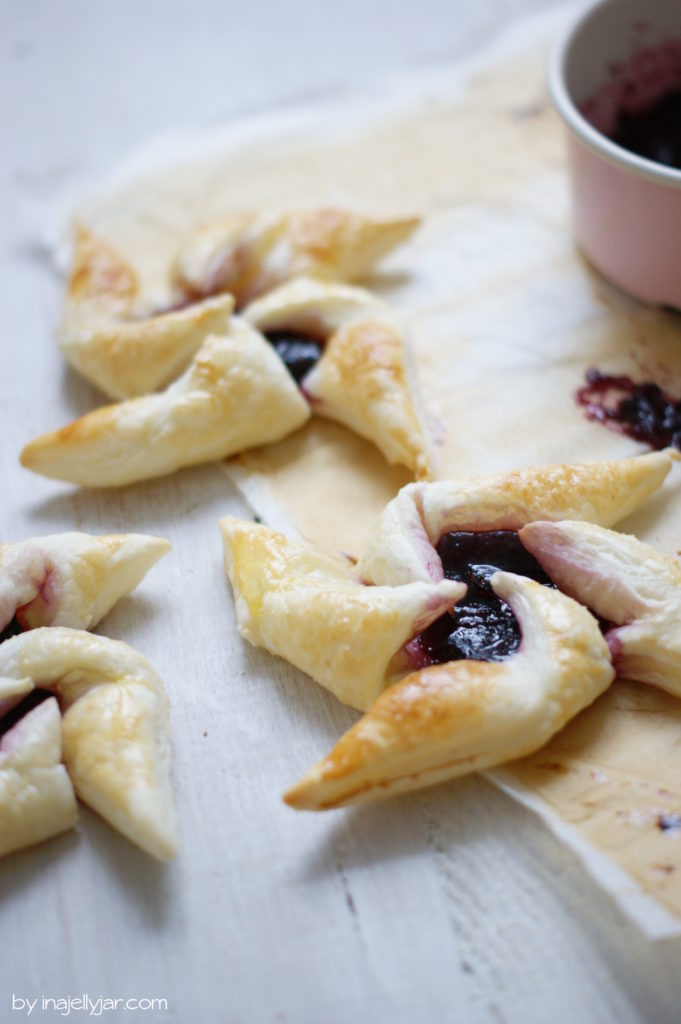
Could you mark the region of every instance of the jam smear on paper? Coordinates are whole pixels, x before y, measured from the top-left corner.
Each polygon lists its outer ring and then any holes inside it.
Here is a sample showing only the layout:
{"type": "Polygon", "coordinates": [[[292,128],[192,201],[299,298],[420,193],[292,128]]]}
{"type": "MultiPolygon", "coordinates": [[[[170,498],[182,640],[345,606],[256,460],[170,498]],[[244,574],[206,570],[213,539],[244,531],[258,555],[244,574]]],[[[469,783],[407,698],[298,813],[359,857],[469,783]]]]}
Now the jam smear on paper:
{"type": "Polygon", "coordinates": [[[612,376],[591,368],[586,375],[586,384],[576,392],[576,400],[584,408],[588,418],[645,443],[655,450],[671,446],[681,449],[681,401],[667,394],[656,384],[649,381],[637,383],[627,376],[612,376]]]}
{"type": "Polygon", "coordinates": [[[265,337],[273,347],[295,381],[300,385],[307,374],[318,362],[323,350],[323,343],[316,338],[289,331],[272,331],[265,333],[265,337]]]}
{"type": "Polygon", "coordinates": [[[498,530],[481,532],[451,532],[441,537],[436,549],[442,561],[446,578],[467,583],[468,592],[457,605],[425,630],[416,640],[421,667],[462,659],[489,661],[502,661],[517,650],[521,637],[519,625],[509,605],[496,596],[489,581],[497,570],[509,571],[535,580],[547,586],[554,586],[535,558],[525,549],[515,531],[498,530]]]}

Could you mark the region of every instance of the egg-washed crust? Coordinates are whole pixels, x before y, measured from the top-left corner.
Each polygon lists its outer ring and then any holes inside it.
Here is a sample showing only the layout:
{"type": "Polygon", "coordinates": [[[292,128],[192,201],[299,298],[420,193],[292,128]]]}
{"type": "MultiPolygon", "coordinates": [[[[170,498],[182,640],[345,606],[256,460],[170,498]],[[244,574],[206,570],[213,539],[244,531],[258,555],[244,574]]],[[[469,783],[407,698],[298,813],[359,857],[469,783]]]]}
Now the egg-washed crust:
{"type": "MultiPolygon", "coordinates": [[[[519,651],[500,664],[466,660],[414,669],[404,645],[425,627],[415,622],[382,652],[380,665],[352,695],[345,679],[339,687],[337,649],[361,655],[352,669],[359,678],[373,651],[379,649],[385,628],[380,619],[371,625],[373,648],[361,634],[362,614],[352,611],[344,622],[342,610],[353,607],[358,582],[363,583],[367,602],[405,593],[416,584],[425,587],[443,585],[443,568],[434,546],[450,530],[519,530],[550,576],[557,549],[566,581],[574,570],[571,548],[566,555],[549,532],[550,542],[540,543],[543,533],[565,514],[611,523],[631,512],[664,481],[676,452],[664,451],[614,462],[538,467],[461,482],[409,485],[386,507],[360,564],[353,569],[298,546],[260,526],[223,520],[226,565],[234,591],[239,629],[249,640],[289,659],[343,699],[363,709],[374,698],[363,719],[285,797],[296,808],[322,809],[376,798],[493,766],[535,751],[605,689],[615,676],[611,650],[621,668],[641,657],[640,639],[649,623],[625,618],[632,612],[658,613],[664,589],[672,634],[679,621],[681,571],[661,557],[650,558],[642,548],[621,543],[619,567],[623,577],[630,559],[639,565],[625,595],[615,607],[589,602],[596,612],[627,625],[603,639],[594,614],[567,594],[514,575],[497,571],[491,583],[497,595],[511,606],[521,628],[519,651]],[[525,526],[537,519],[546,520],[537,527],[525,526]],[[326,622],[333,622],[331,644],[326,622]]],[[[647,649],[646,681],[657,682],[647,649]]],[[[607,593],[602,572],[592,588],[607,593]]],[[[579,571],[572,591],[579,597],[579,571]]],[[[594,584],[594,570],[585,582],[594,584]]]]}
{"type": "Polygon", "coordinates": [[[124,399],[150,393],[164,387],[181,374],[209,335],[225,333],[234,304],[233,297],[225,295],[172,311],[154,315],[144,308],[136,272],[111,245],[96,236],[82,224],[76,224],[73,262],[57,337],[61,351],[70,364],[112,399],[124,399]]]}
{"type": "Polygon", "coordinates": [[[520,576],[498,572],[491,578],[494,591],[510,605],[520,624],[522,639],[518,652],[501,663],[462,661],[427,667],[390,686],[372,705],[361,720],[344,735],[331,752],[285,794],[285,801],[297,809],[323,810],[371,800],[432,784],[495,765],[534,752],[609,686],[615,676],[607,646],[592,615],[569,597],[520,576]]]}
{"type": "Polygon", "coordinates": [[[263,337],[240,318],[232,317],[225,334],[208,336],[185,373],[162,393],[129,400],[96,410],[62,429],[42,436],[26,446],[21,455],[22,465],[46,476],[90,487],[120,486],[171,473],[180,468],[222,459],[247,448],[279,440],[302,425],[310,417],[309,408],[280,359],[263,337]]]}
{"type": "Polygon", "coordinates": [[[120,598],[134,589],[157,561],[170,550],[170,542],[161,538],[134,534],[91,536],[83,533],[71,532],[0,545],[0,630],[5,629],[15,617],[22,629],[51,625],[85,629],[94,628],[120,598]]]}
{"type": "Polygon", "coordinates": [[[62,762],[61,719],[56,698],[49,698],[28,713],[0,738],[0,856],[43,841],[69,829],[76,824],[78,817],[77,803],[72,783],[62,762]]]}
{"type": "MultiPolygon", "coordinates": [[[[125,644],[78,630],[57,627],[36,629],[8,640],[0,646],[0,680],[16,680],[19,689],[42,688],[54,692],[62,711],[61,730],[64,764],[78,796],[124,835],[152,856],[162,860],[173,858],[178,848],[177,821],[170,779],[171,761],[168,699],[161,680],[147,660],[125,644]]],[[[14,848],[33,841],[32,821],[27,810],[26,841],[21,843],[21,822],[16,822],[14,848]]],[[[49,751],[48,764],[54,765],[54,736],[52,727],[49,751]]]]}
{"type": "Polygon", "coordinates": [[[255,646],[260,646],[296,665],[344,702],[363,710],[389,683],[393,660],[411,639],[448,610],[465,592],[464,584],[443,580],[436,584],[419,582],[400,587],[365,587],[343,563],[298,544],[264,526],[228,517],[221,520],[225,565],[234,593],[239,633],[255,646]]]}
{"type": "Polygon", "coordinates": [[[395,585],[415,580],[437,580],[443,577],[442,563],[434,547],[444,534],[451,531],[517,530],[532,520],[577,519],[609,526],[626,517],[649,495],[661,486],[674,460],[681,457],[673,448],[616,461],[540,466],[459,481],[407,484],[385,508],[373,530],[358,567],[363,578],[371,583],[395,585]]]}
{"type": "Polygon", "coordinates": [[[606,637],[618,675],[661,687],[676,696],[681,696],[681,568],[677,560],[661,553],[636,538],[587,523],[566,521],[556,523],[538,522],[525,526],[519,533],[520,539],[558,586],[615,627],[607,630],[606,637]]]}
{"type": "Polygon", "coordinates": [[[172,277],[177,294],[192,300],[228,291],[235,296],[239,308],[271,289],[295,277],[306,276],[328,281],[353,282],[365,278],[385,255],[408,238],[420,224],[420,218],[378,219],[339,209],[318,209],[271,216],[240,214],[203,228],[187,239],[177,256],[172,269],[172,277]]]}
{"type": "Polygon", "coordinates": [[[419,479],[428,479],[432,474],[432,461],[428,436],[419,415],[415,375],[411,365],[410,348],[405,329],[387,305],[362,288],[302,278],[283,285],[250,305],[243,312],[244,318],[261,331],[288,331],[311,335],[323,342],[323,351],[317,364],[302,380],[303,393],[310,401],[313,413],[341,423],[376,445],[389,463],[405,465],[419,479]]]}

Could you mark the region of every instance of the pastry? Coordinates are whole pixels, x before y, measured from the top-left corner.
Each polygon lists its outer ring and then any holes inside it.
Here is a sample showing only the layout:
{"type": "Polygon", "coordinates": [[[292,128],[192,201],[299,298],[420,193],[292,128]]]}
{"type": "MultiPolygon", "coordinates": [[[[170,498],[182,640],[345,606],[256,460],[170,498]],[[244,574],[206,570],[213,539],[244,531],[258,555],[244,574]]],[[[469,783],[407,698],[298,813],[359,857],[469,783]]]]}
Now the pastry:
{"type": "Polygon", "coordinates": [[[673,448],[628,459],[596,463],[538,466],[462,481],[442,481],[406,485],[386,507],[374,529],[358,566],[362,578],[373,583],[394,585],[414,580],[437,580],[442,578],[442,564],[435,547],[442,536],[451,531],[517,530],[526,523],[536,519],[581,519],[609,526],[629,515],[643,499],[660,486],[675,460],[681,457],[673,448]]]}
{"type": "Polygon", "coordinates": [[[390,463],[405,465],[418,478],[429,478],[431,471],[431,461],[426,433],[421,425],[414,401],[415,389],[404,332],[390,308],[363,289],[302,278],[283,285],[250,305],[243,312],[244,318],[266,335],[298,381],[315,414],[340,422],[375,444],[390,463]]]}
{"type": "MultiPolygon", "coordinates": [[[[175,856],[178,843],[176,815],[170,781],[170,744],[168,702],[163,684],[148,661],[125,644],[78,630],[60,627],[34,629],[0,644],[0,692],[9,698],[38,688],[55,694],[62,712],[61,731],[64,764],[77,795],[128,838],[152,856],[164,860],[175,856]]],[[[67,784],[59,768],[54,701],[46,711],[42,705],[24,717],[3,738],[0,759],[0,807],[3,822],[11,821],[11,837],[3,852],[32,843],[74,823],[75,813],[67,784]],[[56,814],[45,821],[46,833],[42,835],[39,821],[41,806],[56,814]]]]}
{"type": "Polygon", "coordinates": [[[235,295],[238,308],[280,284],[295,277],[308,276],[323,280],[352,282],[366,277],[380,259],[410,236],[419,225],[419,218],[380,220],[341,210],[318,209],[272,216],[237,215],[200,230],[187,240],[175,261],[172,277],[178,294],[192,300],[225,292],[235,295]]]}
{"type": "Polygon", "coordinates": [[[538,522],[527,525],[519,533],[520,539],[562,590],[590,608],[609,624],[605,636],[610,648],[612,658],[619,675],[659,686],[676,696],[681,696],[681,568],[676,560],[663,554],[632,536],[622,534],[587,523],[566,521],[554,523],[538,522]]]}
{"type": "Polygon", "coordinates": [[[420,582],[397,588],[363,586],[344,563],[295,543],[264,526],[228,517],[221,520],[225,565],[235,595],[238,630],[249,641],[289,660],[346,703],[363,710],[382,691],[390,677],[392,660],[411,639],[448,609],[466,590],[460,583],[443,580],[436,584],[420,582]]]}
{"type": "Polygon", "coordinates": [[[610,684],[615,676],[607,647],[591,614],[567,596],[514,574],[498,572],[490,580],[496,595],[509,603],[520,624],[523,640],[518,652],[500,663],[466,660],[423,668],[388,688],[328,754],[285,794],[285,801],[297,809],[321,810],[370,800],[452,778],[525,755],[541,747],[576,714],[595,700],[610,684]]]}
{"type": "Polygon", "coordinates": [[[120,598],[135,588],[153,565],[170,550],[170,543],[164,539],[136,534],[96,536],[73,532],[0,545],[0,633],[15,621],[17,630],[49,625],[88,629],[94,628],[120,598]]]}
{"type": "Polygon", "coordinates": [[[309,418],[309,407],[272,347],[246,321],[233,317],[224,335],[209,335],[183,375],[162,393],[132,399],[96,410],[60,430],[44,435],[26,446],[21,455],[21,464],[43,475],[91,487],[119,486],[171,473],[180,468],[221,459],[247,448],[276,441],[301,426],[309,418]]]}
{"type": "MultiPolygon", "coordinates": [[[[42,841],[71,828],[76,823],[78,815],[74,789],[62,761],[61,719],[56,698],[49,698],[28,713],[0,738],[0,856],[42,841]]],[[[11,691],[6,685],[0,692],[8,697],[11,691]]],[[[18,690],[22,696],[28,683],[18,690]]]]}
{"type": "MultiPolygon", "coordinates": [[[[500,763],[535,750],[607,687],[615,675],[609,649],[592,614],[569,596],[553,589],[553,582],[520,540],[517,530],[532,519],[571,515],[610,523],[626,515],[663,482],[674,455],[667,451],[615,462],[539,467],[467,481],[409,485],[387,506],[357,568],[338,567],[343,584],[332,587],[335,628],[331,649],[326,634],[328,575],[319,576],[320,558],[261,527],[223,520],[227,567],[235,594],[239,627],[248,639],[288,658],[346,701],[350,687],[336,685],[334,648],[357,652],[353,616],[342,617],[353,587],[363,587],[369,602],[373,592],[400,595],[413,586],[436,587],[450,581],[467,588],[449,596],[449,607],[412,627],[371,685],[353,692],[353,705],[363,708],[375,696],[364,717],[286,797],[294,807],[331,807],[422,785],[500,763]]],[[[372,627],[376,645],[386,627],[372,627]]]]}
{"type": "Polygon", "coordinates": [[[401,329],[385,304],[360,289],[303,279],[287,284],[249,306],[242,317],[228,319],[222,333],[208,336],[183,376],[160,394],[141,397],[98,409],[65,428],[40,437],[26,446],[20,457],[23,465],[44,475],[88,486],[118,486],[169,473],[181,467],[224,458],[242,450],[279,440],[305,423],[312,411],[345,424],[377,445],[390,463],[403,463],[419,477],[430,476],[430,457],[425,433],[418,419],[409,379],[407,349],[401,329]],[[307,353],[300,373],[300,349],[307,353]]]}
{"type": "Polygon", "coordinates": [[[95,236],[80,223],[76,228],[73,260],[63,312],[57,335],[59,346],[67,361],[85,377],[112,398],[123,399],[149,393],[164,387],[181,374],[209,335],[225,333],[234,304],[233,298],[227,295],[155,315],[143,302],[137,277],[132,267],[108,244],[95,236]]]}

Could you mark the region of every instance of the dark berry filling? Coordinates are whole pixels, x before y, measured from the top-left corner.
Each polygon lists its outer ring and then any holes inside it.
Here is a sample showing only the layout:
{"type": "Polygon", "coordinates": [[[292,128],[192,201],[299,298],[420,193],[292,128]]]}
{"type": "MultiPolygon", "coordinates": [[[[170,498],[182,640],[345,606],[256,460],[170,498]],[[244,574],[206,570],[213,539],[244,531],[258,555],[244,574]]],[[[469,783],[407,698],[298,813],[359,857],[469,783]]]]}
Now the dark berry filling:
{"type": "Polygon", "coordinates": [[[666,94],[646,111],[637,113],[619,112],[612,140],[624,148],[645,158],[667,166],[681,169],[681,90],[676,90],[666,94]]]}
{"type": "Polygon", "coordinates": [[[292,376],[299,385],[307,374],[318,362],[323,350],[322,342],[312,337],[303,335],[297,332],[283,331],[266,332],[265,336],[277,353],[292,376]]]}
{"type": "Polygon", "coordinates": [[[12,728],[27,714],[44,701],[54,695],[48,691],[41,689],[34,689],[8,712],[7,714],[0,718],[0,737],[7,733],[12,728]]]}
{"type": "Polygon", "coordinates": [[[21,625],[16,615],[3,630],[0,630],[0,643],[13,637],[24,631],[24,629],[21,625]]]}
{"type": "Polygon", "coordinates": [[[635,383],[629,376],[611,376],[591,368],[586,375],[586,384],[576,392],[576,401],[584,407],[589,418],[647,444],[652,448],[659,449],[671,446],[681,449],[681,401],[664,393],[658,385],[652,382],[635,383]]]}
{"type": "Polygon", "coordinates": [[[443,536],[436,548],[442,562],[446,578],[467,583],[467,594],[455,607],[426,629],[415,641],[418,648],[418,659],[422,665],[436,664],[463,659],[487,661],[502,661],[517,650],[521,637],[518,623],[510,607],[494,594],[489,580],[497,570],[504,570],[533,579],[547,586],[554,586],[537,561],[523,546],[515,531],[500,530],[484,532],[452,532],[443,536]]]}

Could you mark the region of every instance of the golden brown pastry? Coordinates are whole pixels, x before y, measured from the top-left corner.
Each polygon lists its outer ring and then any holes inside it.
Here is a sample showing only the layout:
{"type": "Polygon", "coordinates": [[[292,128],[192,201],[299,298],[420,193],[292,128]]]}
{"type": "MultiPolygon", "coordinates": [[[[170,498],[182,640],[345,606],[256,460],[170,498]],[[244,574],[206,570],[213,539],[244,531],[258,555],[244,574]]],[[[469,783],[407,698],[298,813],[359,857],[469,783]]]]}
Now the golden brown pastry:
{"type": "Polygon", "coordinates": [[[61,350],[68,362],[90,381],[112,398],[123,399],[149,393],[166,386],[183,371],[210,334],[225,334],[234,304],[233,297],[226,295],[154,316],[142,301],[137,277],[132,267],[110,246],[79,224],[76,228],[74,255],[66,299],[57,335],[61,350]]]}
{"type": "Polygon", "coordinates": [[[293,542],[264,526],[227,517],[220,521],[223,538],[225,565],[234,592],[239,633],[251,643],[288,659],[343,701],[357,708],[366,708],[390,680],[393,660],[410,640],[456,602],[466,590],[457,582],[415,583],[400,587],[365,587],[343,563],[293,542]]]}
{"type": "MultiPolygon", "coordinates": [[[[42,841],[73,827],[78,817],[76,799],[72,784],[62,762],[61,719],[56,699],[50,697],[25,715],[9,730],[0,736],[0,856],[42,841]]],[[[31,685],[25,681],[14,688],[14,695],[20,697],[31,685]]],[[[6,685],[0,691],[0,695],[10,698],[11,689],[6,685]]]]}
{"type": "MultiPolygon", "coordinates": [[[[64,764],[78,796],[127,837],[152,856],[164,860],[174,857],[178,844],[177,823],[170,779],[171,763],[168,700],[162,683],[149,662],[125,644],[78,630],[57,627],[35,629],[0,644],[0,677],[5,697],[11,697],[13,679],[15,695],[37,688],[50,690],[57,698],[62,712],[61,731],[64,764]]],[[[35,823],[41,807],[55,799],[60,809],[49,829],[49,835],[66,827],[76,817],[59,764],[53,703],[50,710],[26,716],[4,737],[0,762],[0,811],[3,823],[11,821],[11,850],[46,837],[35,823]],[[12,807],[5,819],[6,806],[12,807]]]]}
{"type": "Polygon", "coordinates": [[[556,523],[538,522],[527,525],[519,533],[521,541],[540,563],[559,587],[613,625],[605,634],[618,675],[657,685],[677,696],[681,696],[681,568],[676,560],[663,554],[632,536],[622,534],[588,523],[566,521],[556,523]]]}
{"type": "MultiPolygon", "coordinates": [[[[285,798],[295,807],[320,809],[370,799],[495,765],[536,750],[607,687],[615,675],[609,649],[592,614],[567,594],[553,590],[540,564],[525,551],[516,531],[531,520],[570,514],[609,523],[627,514],[663,482],[675,453],[666,451],[615,462],[538,467],[461,482],[409,485],[388,505],[358,566],[352,569],[295,546],[265,528],[224,520],[226,563],[236,599],[239,628],[250,641],[282,655],[357,708],[376,696],[365,716],[285,798]],[[388,628],[379,620],[371,625],[373,648],[363,636],[357,603],[378,601],[384,610],[415,586],[439,587],[448,581],[460,587],[436,608],[437,592],[432,593],[432,615],[419,614],[410,627],[380,647],[388,628]],[[360,690],[352,690],[337,668],[339,645],[358,680],[374,652],[382,659],[360,690]],[[357,581],[363,581],[364,598],[358,598],[357,581]]],[[[613,651],[627,649],[617,638],[613,651]]]]}
{"type": "Polygon", "coordinates": [[[170,543],[164,539],[136,534],[96,536],[73,532],[0,545],[0,631],[4,630],[15,617],[21,629],[50,625],[87,629],[94,628],[120,598],[135,588],[153,565],[170,550],[170,543]]]}
{"type": "Polygon", "coordinates": [[[607,646],[594,619],[588,611],[564,595],[525,578],[501,572],[491,577],[494,592],[509,603],[519,622],[523,639],[518,652],[503,662],[460,661],[428,667],[406,677],[381,694],[360,721],[345,734],[331,752],[315,766],[284,797],[294,808],[321,810],[369,800],[439,782],[526,755],[544,745],[548,739],[609,686],[615,676],[607,646]]]}
{"type": "Polygon", "coordinates": [[[171,473],[182,467],[218,460],[250,447],[278,440],[302,425],[309,417],[309,407],[272,347],[243,320],[233,317],[225,334],[208,336],[186,372],[162,393],[133,399],[98,409],[62,429],[42,436],[26,446],[21,455],[21,464],[43,475],[91,487],[119,486],[171,473]]]}
{"type": "Polygon", "coordinates": [[[311,404],[313,413],[342,423],[377,446],[389,463],[405,465],[419,480],[431,476],[431,460],[427,435],[420,421],[415,402],[416,391],[404,329],[387,306],[363,289],[302,278],[283,285],[248,306],[243,313],[244,319],[264,333],[277,332],[313,339],[322,346],[318,361],[301,377],[301,388],[311,404]]]}
{"type": "Polygon", "coordinates": [[[178,293],[193,300],[227,291],[234,295],[239,307],[286,281],[302,275],[323,280],[352,282],[367,276],[379,260],[413,233],[420,223],[418,218],[379,220],[342,210],[319,209],[274,216],[237,215],[203,229],[188,239],[175,260],[173,278],[178,293]]]}
{"type": "Polygon", "coordinates": [[[434,545],[449,531],[515,530],[535,519],[555,520],[568,518],[589,521],[608,526],[629,515],[644,499],[661,485],[679,453],[671,449],[621,460],[592,463],[540,466],[461,481],[441,481],[408,485],[388,504],[378,520],[358,567],[363,578],[377,584],[399,584],[414,580],[437,580],[442,578],[442,565],[434,545]]]}

